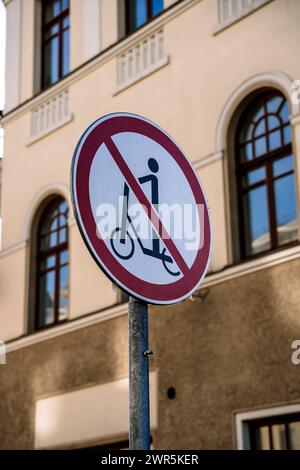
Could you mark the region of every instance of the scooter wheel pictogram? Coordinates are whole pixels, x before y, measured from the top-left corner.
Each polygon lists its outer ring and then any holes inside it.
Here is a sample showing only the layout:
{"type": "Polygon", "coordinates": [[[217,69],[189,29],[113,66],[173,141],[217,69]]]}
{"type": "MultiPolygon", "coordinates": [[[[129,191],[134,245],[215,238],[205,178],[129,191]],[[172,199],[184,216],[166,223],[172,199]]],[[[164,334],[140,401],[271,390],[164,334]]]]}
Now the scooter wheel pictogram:
{"type": "Polygon", "coordinates": [[[122,259],[126,260],[131,258],[134,252],[134,242],[128,231],[126,231],[126,236],[123,242],[120,237],[121,233],[121,227],[116,227],[118,228],[114,229],[112,233],[110,238],[110,242],[112,249],[117,256],[122,259]]]}

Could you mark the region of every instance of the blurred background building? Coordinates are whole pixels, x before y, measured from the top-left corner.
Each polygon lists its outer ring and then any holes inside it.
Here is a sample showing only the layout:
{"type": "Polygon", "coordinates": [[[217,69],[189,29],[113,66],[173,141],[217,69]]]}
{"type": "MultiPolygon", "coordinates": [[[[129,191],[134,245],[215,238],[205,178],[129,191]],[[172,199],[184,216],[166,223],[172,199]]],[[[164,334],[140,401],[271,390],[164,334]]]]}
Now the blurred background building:
{"type": "Polygon", "coordinates": [[[192,161],[204,187],[211,211],[213,246],[210,270],[200,289],[192,298],[172,307],[150,307],[150,344],[157,352],[150,361],[152,446],[157,449],[258,449],[300,449],[300,369],[291,363],[291,343],[300,336],[300,257],[299,234],[300,104],[293,94],[292,82],[299,78],[300,1],[293,0],[4,0],[7,14],[6,99],[3,121],[5,137],[1,192],[2,227],[0,261],[0,338],[7,343],[7,365],[0,365],[0,448],[37,448],[126,447],[128,443],[128,384],[127,299],[100,271],[85,248],[72,214],[69,184],[71,158],[80,135],[92,121],[105,114],[117,111],[135,112],[153,120],[173,136],[192,161]]]}

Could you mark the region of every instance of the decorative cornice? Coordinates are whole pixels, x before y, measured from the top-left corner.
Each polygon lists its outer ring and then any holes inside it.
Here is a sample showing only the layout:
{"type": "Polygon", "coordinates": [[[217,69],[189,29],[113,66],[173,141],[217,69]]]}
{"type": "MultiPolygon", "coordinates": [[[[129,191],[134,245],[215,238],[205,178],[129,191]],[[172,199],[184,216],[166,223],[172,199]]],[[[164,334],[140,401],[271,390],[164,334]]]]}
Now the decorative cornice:
{"type": "Polygon", "coordinates": [[[6,342],[6,351],[7,353],[39,343],[62,335],[106,321],[127,314],[128,310],[127,304],[121,304],[92,314],[73,319],[63,324],[38,332],[16,339],[6,342]]]}
{"type": "Polygon", "coordinates": [[[11,254],[24,248],[26,248],[28,242],[27,240],[23,240],[15,244],[11,245],[6,248],[1,250],[0,253],[0,259],[1,259],[11,254]]]}
{"type": "Polygon", "coordinates": [[[218,153],[210,154],[199,159],[198,161],[194,162],[193,163],[194,169],[197,170],[201,168],[209,165],[217,161],[223,160],[224,156],[223,152],[216,152],[218,153]]]}
{"type": "Polygon", "coordinates": [[[221,283],[262,270],[296,259],[300,258],[300,244],[295,247],[284,249],[276,253],[269,254],[257,259],[241,263],[234,266],[227,267],[223,270],[206,276],[199,290],[221,283]]]}
{"type": "Polygon", "coordinates": [[[300,113],[297,114],[292,116],[290,116],[290,121],[292,126],[296,126],[300,124],[300,113]]]}
{"type": "MultiPolygon", "coordinates": [[[[83,316],[52,328],[16,339],[7,342],[7,352],[11,352],[44,341],[90,326],[127,314],[128,310],[127,304],[121,304],[89,315],[83,316]]],[[[199,290],[214,286],[220,283],[226,282],[241,276],[247,275],[289,261],[300,258],[300,244],[299,246],[284,250],[274,254],[267,255],[259,259],[242,263],[236,266],[229,267],[220,272],[209,275],[205,278],[199,290]]]]}

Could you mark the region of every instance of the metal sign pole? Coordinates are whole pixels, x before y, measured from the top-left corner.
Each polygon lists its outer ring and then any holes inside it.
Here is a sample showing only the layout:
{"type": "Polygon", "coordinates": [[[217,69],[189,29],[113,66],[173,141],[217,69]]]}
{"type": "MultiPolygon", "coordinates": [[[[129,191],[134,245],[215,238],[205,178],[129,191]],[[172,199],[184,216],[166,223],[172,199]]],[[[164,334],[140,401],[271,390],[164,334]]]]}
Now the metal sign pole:
{"type": "Polygon", "coordinates": [[[149,361],[148,356],[150,352],[148,349],[148,304],[130,297],[128,306],[129,328],[129,419],[130,417],[129,441],[131,450],[150,450],[150,429],[149,406],[149,361]]]}

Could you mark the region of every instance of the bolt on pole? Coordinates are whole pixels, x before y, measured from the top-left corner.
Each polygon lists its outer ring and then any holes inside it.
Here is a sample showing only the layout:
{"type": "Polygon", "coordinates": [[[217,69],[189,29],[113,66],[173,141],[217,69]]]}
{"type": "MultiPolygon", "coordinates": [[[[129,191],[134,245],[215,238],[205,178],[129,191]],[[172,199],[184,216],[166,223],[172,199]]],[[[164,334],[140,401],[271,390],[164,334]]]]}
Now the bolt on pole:
{"type": "Polygon", "coordinates": [[[129,442],[131,450],[150,450],[150,428],[149,405],[149,374],[148,343],[148,304],[130,297],[129,300],[128,316],[129,336],[129,419],[130,423],[129,430],[129,442]]]}

